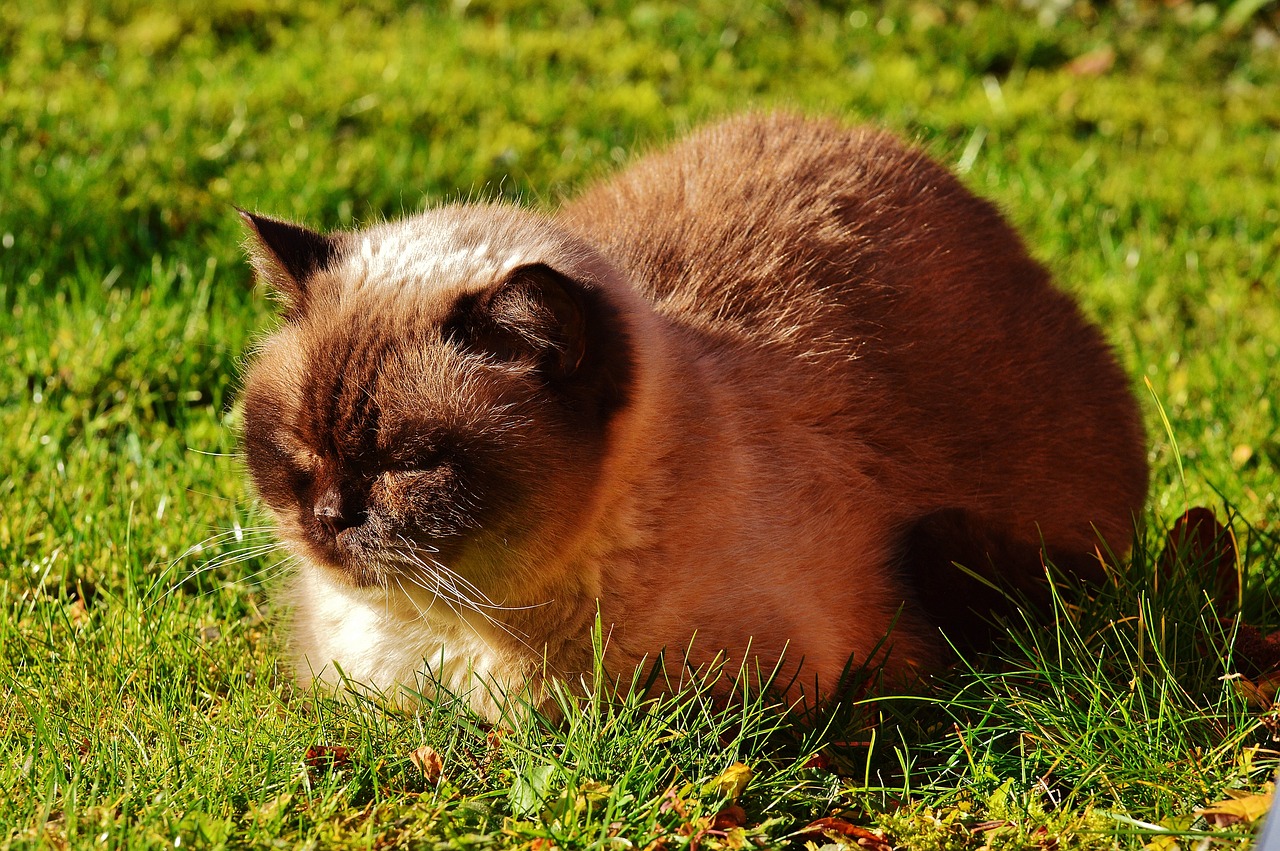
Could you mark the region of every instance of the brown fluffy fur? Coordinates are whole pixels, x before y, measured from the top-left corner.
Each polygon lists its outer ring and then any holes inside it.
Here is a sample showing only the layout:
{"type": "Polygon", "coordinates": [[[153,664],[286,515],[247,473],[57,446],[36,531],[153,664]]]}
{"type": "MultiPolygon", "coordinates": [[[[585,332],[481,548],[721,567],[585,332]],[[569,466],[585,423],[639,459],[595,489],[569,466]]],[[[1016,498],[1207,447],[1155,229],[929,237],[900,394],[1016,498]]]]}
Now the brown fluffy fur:
{"type": "Polygon", "coordinates": [[[1145,449],[1133,398],[1101,336],[1051,283],[998,213],[926,156],[879,132],[783,115],[741,117],[701,131],[591,190],[550,218],[502,205],[455,205],[356,233],[326,236],[248,213],[257,272],[287,298],[286,323],[257,353],[246,389],[246,442],[253,479],[303,564],[292,591],[294,660],[303,679],[334,682],[334,662],[352,679],[385,690],[421,688],[425,668],[491,715],[501,710],[501,693],[587,673],[597,611],[607,635],[606,665],[621,675],[664,648],[706,663],[717,650],[772,666],[785,653],[784,676],[829,690],[849,660],[865,663],[889,631],[886,671],[898,680],[939,664],[939,624],[965,637],[991,602],[952,560],[1033,597],[1043,577],[1042,548],[1064,567],[1090,576],[1099,536],[1123,551],[1146,493],[1145,449]]]}

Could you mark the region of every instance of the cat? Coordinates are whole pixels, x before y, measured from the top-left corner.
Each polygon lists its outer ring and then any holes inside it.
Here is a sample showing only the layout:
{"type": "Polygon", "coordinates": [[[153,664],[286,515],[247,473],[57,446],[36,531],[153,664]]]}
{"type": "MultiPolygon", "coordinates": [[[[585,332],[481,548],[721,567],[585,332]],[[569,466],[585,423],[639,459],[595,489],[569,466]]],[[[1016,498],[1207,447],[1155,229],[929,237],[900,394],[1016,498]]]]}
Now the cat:
{"type": "Polygon", "coordinates": [[[550,216],[501,202],[444,205],[404,219],[331,235],[243,210],[255,274],[284,299],[282,326],[259,343],[244,381],[244,440],[250,476],[300,567],[286,590],[293,667],[302,685],[358,684],[409,704],[438,681],[492,719],[517,701],[544,702],[553,683],[576,685],[593,671],[593,628],[603,632],[605,670],[621,678],[665,650],[695,665],[737,660],[777,668],[789,699],[821,699],[852,665],[879,665],[887,682],[912,682],[946,661],[947,632],[974,634],[986,607],[1046,588],[1044,558],[1087,579],[1100,576],[1099,541],[1124,551],[1148,487],[1144,437],[1134,396],[1101,334],[1051,281],[993,205],[972,195],[946,168],[886,132],[781,113],[744,115],[706,127],[595,186],[550,216]]]}

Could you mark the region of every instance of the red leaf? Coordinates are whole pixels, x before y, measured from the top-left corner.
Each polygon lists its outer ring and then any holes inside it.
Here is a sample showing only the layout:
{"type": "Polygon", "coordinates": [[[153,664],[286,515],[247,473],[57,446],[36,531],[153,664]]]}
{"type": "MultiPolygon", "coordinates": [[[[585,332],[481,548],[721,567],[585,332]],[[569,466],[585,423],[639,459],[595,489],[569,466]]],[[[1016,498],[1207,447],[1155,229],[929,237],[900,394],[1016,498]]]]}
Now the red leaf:
{"type": "Polygon", "coordinates": [[[719,831],[726,831],[733,828],[743,826],[747,820],[747,815],[744,809],[737,805],[730,805],[718,812],[712,820],[711,829],[719,831]]]}
{"type": "Polygon", "coordinates": [[[308,748],[304,756],[304,763],[308,769],[315,771],[327,771],[344,769],[350,765],[351,761],[350,750],[344,746],[315,745],[308,748]]]}
{"type": "Polygon", "coordinates": [[[882,835],[839,818],[833,817],[824,817],[816,820],[797,833],[797,837],[819,837],[852,839],[859,846],[878,851],[892,851],[892,845],[882,835]]]}
{"type": "Polygon", "coordinates": [[[684,800],[680,796],[677,790],[673,787],[669,787],[664,791],[659,810],[664,813],[673,811],[683,818],[687,818],[687,812],[684,800]]]}
{"type": "Polygon", "coordinates": [[[1188,509],[1169,530],[1166,546],[1160,557],[1161,572],[1167,578],[1172,578],[1178,565],[1201,571],[1208,590],[1212,592],[1220,612],[1234,610],[1239,590],[1238,578],[1236,570],[1237,556],[1234,537],[1229,529],[1219,523],[1211,510],[1202,506],[1188,509]],[[1208,588],[1208,580],[1215,584],[1208,588]]]}

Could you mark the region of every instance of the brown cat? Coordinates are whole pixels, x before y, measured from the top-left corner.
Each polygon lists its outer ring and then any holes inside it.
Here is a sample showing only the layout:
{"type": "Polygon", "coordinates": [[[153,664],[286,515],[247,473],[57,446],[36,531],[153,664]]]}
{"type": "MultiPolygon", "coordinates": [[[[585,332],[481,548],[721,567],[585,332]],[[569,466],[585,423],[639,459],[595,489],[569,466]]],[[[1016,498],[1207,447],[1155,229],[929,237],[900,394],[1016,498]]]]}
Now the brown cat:
{"type": "Polygon", "coordinates": [[[325,235],[246,212],[256,272],[287,299],[284,326],[260,345],[246,383],[245,438],[252,477],[301,567],[289,590],[293,660],[302,682],[351,680],[396,696],[427,688],[426,670],[491,717],[518,692],[537,702],[548,679],[575,682],[590,670],[597,612],[605,632],[607,669],[623,675],[664,649],[703,664],[717,652],[782,667],[793,691],[834,688],[847,663],[879,662],[897,680],[939,664],[939,624],[966,636],[992,601],[952,561],[1033,597],[1045,579],[1041,552],[1075,573],[1096,574],[1098,537],[1125,550],[1147,486],[1144,442],[1132,394],[1101,336],[1031,258],[992,205],[973,196],[945,169],[884,133],[784,115],[747,115],[707,128],[591,190],[551,217],[502,204],[452,205],[356,232],[325,235]]]}

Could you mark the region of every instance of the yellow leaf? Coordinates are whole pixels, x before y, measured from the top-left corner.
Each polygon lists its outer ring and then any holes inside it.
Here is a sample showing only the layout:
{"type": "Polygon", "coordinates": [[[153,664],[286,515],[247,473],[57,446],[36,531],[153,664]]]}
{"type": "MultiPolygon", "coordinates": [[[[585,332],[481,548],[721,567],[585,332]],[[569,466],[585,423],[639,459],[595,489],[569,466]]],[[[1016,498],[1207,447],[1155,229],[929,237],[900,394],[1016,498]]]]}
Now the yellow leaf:
{"type": "Polygon", "coordinates": [[[704,791],[713,791],[718,792],[736,803],[750,781],[753,775],[752,769],[744,763],[736,762],[727,768],[716,778],[704,787],[704,791]]]}
{"type": "Polygon", "coordinates": [[[1213,824],[1220,827],[1241,822],[1251,823],[1259,819],[1269,811],[1272,801],[1272,794],[1251,794],[1229,789],[1229,798],[1199,810],[1194,814],[1204,817],[1213,824]]]}

